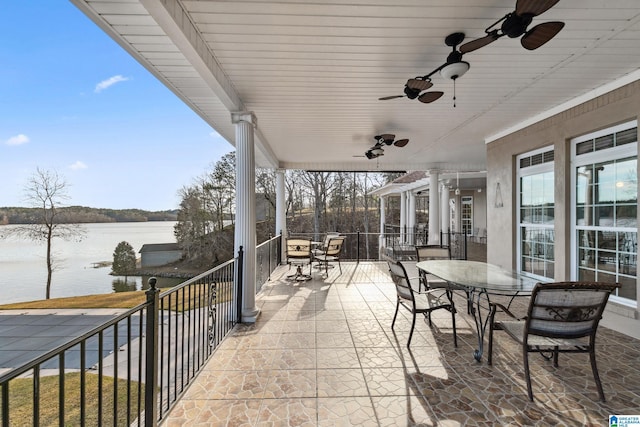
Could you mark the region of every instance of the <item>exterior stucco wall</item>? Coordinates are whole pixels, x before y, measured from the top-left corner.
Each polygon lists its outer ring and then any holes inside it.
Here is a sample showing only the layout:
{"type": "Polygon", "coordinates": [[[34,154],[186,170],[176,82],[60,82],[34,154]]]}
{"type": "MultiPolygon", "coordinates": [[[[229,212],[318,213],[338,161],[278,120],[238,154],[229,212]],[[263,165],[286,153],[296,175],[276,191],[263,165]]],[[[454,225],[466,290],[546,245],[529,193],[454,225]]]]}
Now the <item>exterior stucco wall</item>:
{"type": "MultiPolygon", "coordinates": [[[[571,248],[570,244],[571,222],[571,171],[570,140],[575,137],[635,119],[640,115],[640,80],[598,97],[487,144],[487,211],[488,219],[487,259],[489,263],[512,269],[516,269],[516,200],[516,155],[552,145],[555,152],[554,168],[555,174],[555,280],[571,280],[571,248]],[[498,184],[500,191],[497,195],[498,184]]],[[[640,337],[640,325],[637,308],[609,303],[604,323],[630,335],[640,337]]]]}

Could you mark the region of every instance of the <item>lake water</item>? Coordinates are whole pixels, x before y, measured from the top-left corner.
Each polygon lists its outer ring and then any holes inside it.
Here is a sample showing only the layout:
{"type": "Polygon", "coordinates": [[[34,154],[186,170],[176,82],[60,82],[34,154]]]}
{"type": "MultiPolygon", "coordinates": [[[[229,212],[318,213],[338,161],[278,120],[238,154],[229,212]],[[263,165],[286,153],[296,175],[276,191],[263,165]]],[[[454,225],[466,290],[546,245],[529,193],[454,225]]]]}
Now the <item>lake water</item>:
{"type": "MultiPolygon", "coordinates": [[[[130,243],[139,258],[139,251],[143,244],[176,242],[172,231],[176,222],[138,222],[134,223],[113,223],[83,224],[86,234],[82,242],[70,242],[55,238],[52,245],[54,257],[57,267],[52,276],[51,298],[108,293],[116,291],[140,290],[147,278],[136,276],[122,277],[109,275],[111,267],[93,268],[94,263],[112,262],[114,249],[122,240],[130,243]]],[[[10,237],[0,240],[0,304],[44,299],[46,290],[46,244],[10,237]]],[[[177,285],[185,279],[161,279],[159,285],[164,287],[177,285]]],[[[5,227],[15,227],[11,225],[0,226],[0,235],[5,227]]]]}

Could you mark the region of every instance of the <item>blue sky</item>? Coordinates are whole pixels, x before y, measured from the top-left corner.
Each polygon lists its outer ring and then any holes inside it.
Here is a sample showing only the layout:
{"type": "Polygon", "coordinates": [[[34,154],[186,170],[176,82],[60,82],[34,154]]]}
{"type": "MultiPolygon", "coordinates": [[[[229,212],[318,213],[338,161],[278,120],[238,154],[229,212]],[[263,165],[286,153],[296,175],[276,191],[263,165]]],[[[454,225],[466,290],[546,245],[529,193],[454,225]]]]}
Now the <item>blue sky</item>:
{"type": "Polygon", "coordinates": [[[3,3],[3,24],[0,28],[0,165],[0,206],[25,206],[24,187],[37,168],[57,171],[69,184],[69,204],[103,208],[161,210],[178,208],[178,190],[203,173],[224,154],[234,148],[69,2],[65,0],[20,0],[3,3]]]}

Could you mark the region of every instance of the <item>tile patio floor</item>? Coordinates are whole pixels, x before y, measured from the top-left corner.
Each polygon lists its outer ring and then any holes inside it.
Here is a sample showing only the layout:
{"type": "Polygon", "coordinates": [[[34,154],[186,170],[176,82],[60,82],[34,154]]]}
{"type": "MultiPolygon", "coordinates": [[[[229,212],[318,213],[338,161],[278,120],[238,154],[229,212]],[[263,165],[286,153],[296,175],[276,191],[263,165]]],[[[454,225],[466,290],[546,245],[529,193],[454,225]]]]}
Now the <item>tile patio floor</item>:
{"type": "Polygon", "coordinates": [[[422,318],[418,320],[410,351],[405,347],[410,324],[407,318],[398,318],[394,332],[390,327],[395,307],[395,291],[384,262],[343,263],[341,275],[336,267],[325,277],[315,270],[311,282],[290,283],[284,277],[292,272],[280,267],[258,295],[258,305],[262,311],[256,325],[239,325],[219,348],[164,422],[163,426],[470,426],[478,425],[577,426],[606,426],[610,414],[640,414],[640,342],[602,327],[599,331],[597,357],[607,402],[599,403],[587,355],[561,355],[559,369],[534,354],[531,358],[535,402],[528,400],[519,350],[501,332],[497,332],[493,366],[476,362],[471,355],[477,343],[473,321],[466,313],[464,299],[457,300],[458,348],[453,347],[451,317],[445,310],[434,315],[434,327],[430,328],[422,318]]]}

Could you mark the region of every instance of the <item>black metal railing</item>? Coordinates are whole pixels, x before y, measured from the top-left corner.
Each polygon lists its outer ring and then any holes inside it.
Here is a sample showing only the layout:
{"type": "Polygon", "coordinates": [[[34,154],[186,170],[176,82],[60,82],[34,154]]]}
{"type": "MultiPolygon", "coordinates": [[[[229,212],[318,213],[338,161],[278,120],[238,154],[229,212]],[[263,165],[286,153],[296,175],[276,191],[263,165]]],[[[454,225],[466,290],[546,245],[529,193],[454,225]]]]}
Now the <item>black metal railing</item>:
{"type": "MultiPolygon", "coordinates": [[[[339,234],[346,237],[340,256],[340,260],[358,262],[363,261],[380,260],[379,255],[380,247],[379,243],[380,233],[366,233],[357,231],[355,232],[344,233],[340,232],[339,234]]],[[[317,234],[306,232],[289,232],[290,237],[300,237],[309,238],[314,241],[321,242],[324,238],[324,234],[317,234]]]]}
{"type": "Polygon", "coordinates": [[[449,246],[452,259],[468,260],[468,236],[463,232],[455,232],[449,231],[447,232],[440,232],[440,241],[442,246],[449,246]]]}
{"type": "MultiPolygon", "coordinates": [[[[241,267],[242,249],[236,258],[221,265],[159,295],[158,326],[157,335],[158,339],[156,352],[158,377],[157,386],[158,398],[151,400],[158,403],[158,414],[153,419],[162,420],[209,358],[213,351],[239,320],[239,310],[238,305],[240,290],[236,278],[241,267]]],[[[146,370],[148,374],[155,370],[146,370]]],[[[148,363],[153,362],[148,357],[148,363]]]]}
{"type": "Polygon", "coordinates": [[[260,291],[263,284],[269,280],[271,274],[277,266],[281,263],[282,246],[282,234],[271,238],[256,247],[256,292],[260,291]]]}
{"type": "MultiPolygon", "coordinates": [[[[35,359],[0,376],[0,419],[3,427],[14,425],[73,425],[154,426],[166,416],[224,338],[240,320],[243,281],[242,274],[244,253],[241,247],[236,258],[229,261],[162,293],[156,287],[156,278],[150,278],[145,302],[125,312],[35,359]]],[[[256,293],[280,262],[282,236],[275,236],[257,247],[256,293]]]]}
{"type": "Polygon", "coordinates": [[[153,426],[163,419],[207,361],[214,350],[239,320],[240,273],[242,266],[242,249],[236,258],[161,294],[155,286],[155,278],[150,279],[145,302],[23,365],[0,376],[0,418],[3,427],[14,425],[74,425],[153,426]]]}
{"type": "Polygon", "coordinates": [[[153,310],[152,304],[149,300],[82,335],[56,348],[5,374],[0,376],[1,398],[1,417],[3,427],[14,425],[130,425],[144,413],[145,397],[144,384],[145,320],[153,310]]]}
{"type": "MultiPolygon", "coordinates": [[[[402,234],[396,232],[400,227],[392,225],[386,225],[384,238],[385,244],[385,250],[383,256],[397,260],[408,260],[415,259],[415,247],[421,245],[426,245],[428,241],[428,231],[421,231],[415,234],[408,233],[406,229],[402,234]]],[[[440,245],[450,247],[452,259],[459,259],[464,260],[468,259],[468,237],[464,232],[440,231],[440,245]]]]}
{"type": "Polygon", "coordinates": [[[428,228],[421,226],[412,227],[395,225],[396,224],[385,224],[384,229],[385,247],[390,248],[400,248],[404,246],[409,246],[424,245],[428,244],[429,239],[428,228]]]}

